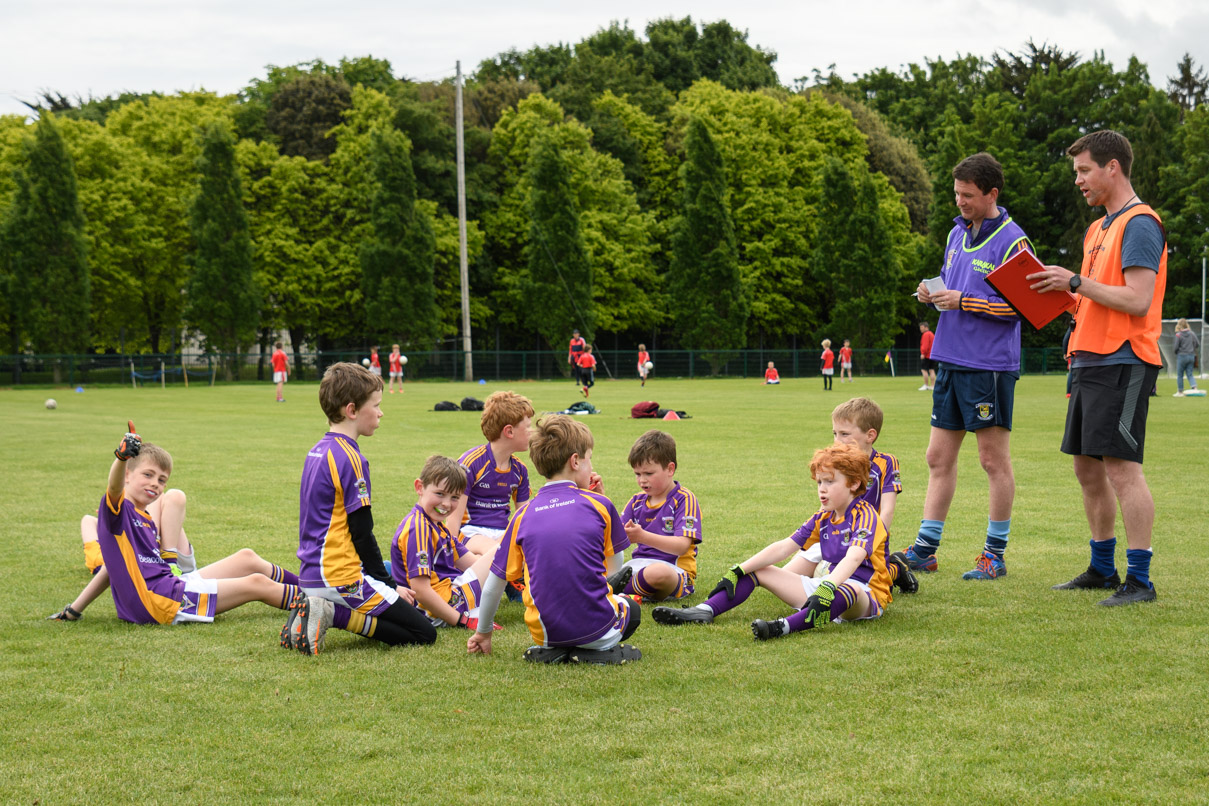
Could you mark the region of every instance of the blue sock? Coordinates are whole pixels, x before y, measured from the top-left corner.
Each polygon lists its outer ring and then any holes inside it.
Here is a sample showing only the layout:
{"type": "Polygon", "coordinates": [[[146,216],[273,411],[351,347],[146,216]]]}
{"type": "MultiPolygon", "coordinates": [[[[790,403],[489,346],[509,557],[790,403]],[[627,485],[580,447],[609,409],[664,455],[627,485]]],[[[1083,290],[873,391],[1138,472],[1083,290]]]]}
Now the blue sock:
{"type": "Polygon", "coordinates": [[[944,524],[944,520],[931,520],[923,519],[914,545],[915,553],[925,559],[934,555],[939,548],[944,524]]]}
{"type": "Polygon", "coordinates": [[[1127,575],[1135,579],[1146,587],[1153,587],[1149,579],[1149,569],[1152,553],[1152,549],[1127,549],[1126,553],[1127,559],[1127,575]]]}
{"type": "Polygon", "coordinates": [[[984,549],[1002,559],[1008,542],[1011,518],[1001,521],[988,520],[987,536],[984,549]]]}
{"type": "Polygon", "coordinates": [[[1116,538],[1114,537],[1104,541],[1090,540],[1091,552],[1091,568],[1104,577],[1110,577],[1116,572],[1115,561],[1116,538]]]}

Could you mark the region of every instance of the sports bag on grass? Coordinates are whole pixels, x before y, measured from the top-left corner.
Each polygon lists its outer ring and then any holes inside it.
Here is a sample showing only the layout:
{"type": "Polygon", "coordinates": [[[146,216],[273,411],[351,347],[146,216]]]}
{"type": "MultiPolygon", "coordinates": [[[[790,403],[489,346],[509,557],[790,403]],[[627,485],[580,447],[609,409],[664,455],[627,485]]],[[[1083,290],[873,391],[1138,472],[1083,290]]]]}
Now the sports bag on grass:
{"type": "Polygon", "coordinates": [[[654,418],[659,409],[658,403],[654,401],[643,401],[633,405],[631,409],[631,417],[635,419],[646,418],[654,418]]]}

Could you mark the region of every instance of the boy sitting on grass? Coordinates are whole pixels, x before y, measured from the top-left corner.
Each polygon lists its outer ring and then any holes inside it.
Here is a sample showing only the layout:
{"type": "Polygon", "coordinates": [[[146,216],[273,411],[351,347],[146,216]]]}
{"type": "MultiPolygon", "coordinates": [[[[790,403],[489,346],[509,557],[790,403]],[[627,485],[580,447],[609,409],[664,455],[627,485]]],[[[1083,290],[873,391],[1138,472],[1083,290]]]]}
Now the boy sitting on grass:
{"type": "Polygon", "coordinates": [[[400,523],[391,548],[391,570],[396,584],[413,591],[417,602],[437,628],[454,626],[475,629],[482,585],[489,572],[494,550],[482,557],[470,551],[459,537],[452,536],[443,521],[457,505],[466,487],[466,470],[454,460],[440,456],[430,456],[414,484],[419,501],[400,523]]]}
{"type": "MultiPolygon", "coordinates": [[[[109,471],[106,492],[98,511],[97,540],[108,575],[117,614],[122,619],[135,624],[201,622],[212,622],[216,615],[255,600],[285,610],[297,594],[297,586],[278,582],[259,572],[233,577],[203,577],[198,571],[176,576],[160,553],[157,527],[147,508],[163,494],[173,467],[169,452],[151,443],[144,444],[130,422],[129,430],[121,440],[109,471]]],[[[231,564],[216,563],[223,569],[230,570],[231,564]]]]}
{"type": "MultiPolygon", "coordinates": [[[[186,497],[183,491],[173,488],[155,497],[145,509],[156,529],[160,557],[169,564],[170,570],[177,576],[195,571],[202,577],[211,579],[240,577],[255,573],[263,574],[274,581],[297,586],[297,576],[262,558],[251,549],[245,548],[198,571],[193,549],[184,532],[186,497]]],[[[83,542],[86,565],[94,576],[73,602],[48,618],[65,621],[76,621],[81,618],[85,609],[110,586],[109,574],[104,565],[98,540],[98,518],[94,515],[84,515],[81,521],[81,535],[83,542]]]]}
{"type": "Polygon", "coordinates": [[[628,540],[618,512],[601,491],[600,477],[592,471],[593,438],[587,426],[566,415],[549,415],[537,423],[528,450],[538,470],[548,481],[512,518],[494,559],[484,588],[477,629],[467,642],[468,653],[491,653],[492,623],[506,579],[524,577],[525,620],[535,643],[523,655],[531,662],[618,664],[642,657],[635,647],[621,643],[639,627],[641,609],[626,598],[612,594],[606,576],[617,571],[628,540]]]}
{"type": "Polygon", "coordinates": [[[283,644],[313,656],[322,650],[326,630],[332,626],[392,645],[435,643],[437,633],[425,615],[410,604],[415,599],[409,590],[400,595],[385,568],[374,534],[368,461],[359,450],[357,438],[374,434],[381,420],[382,378],[360,365],[342,361],[328,367],[319,386],[319,399],[330,429],[306,455],[301,477],[299,537],[300,583],[303,591],[282,630],[283,644]]]}
{"type": "Polygon", "coordinates": [[[868,455],[849,445],[833,445],[815,452],[810,466],[811,476],[816,481],[821,508],[791,536],[774,543],[726,572],[705,603],[687,608],[657,607],[651,614],[661,624],[711,623],[715,617],[744,603],[758,585],[800,610],[787,618],[752,621],[752,630],[756,640],[767,640],[803,630],[821,628],[831,621],[851,621],[878,618],[891,600],[886,530],[873,506],[859,497],[865,490],[870,468],[868,455]],[[832,564],[832,570],[822,579],[814,579],[812,566],[804,576],[775,566],[800,548],[808,549],[817,543],[821,546],[822,559],[832,564]]]}
{"type": "Polygon", "coordinates": [[[698,544],[701,540],[701,515],[696,496],[673,479],[677,466],[676,443],[671,435],[658,430],[650,430],[641,436],[631,448],[628,459],[641,491],[630,499],[621,516],[627,536],[636,547],[630,560],[608,581],[614,594],[625,593],[640,602],[683,598],[693,593],[697,567],[698,544]]]}
{"type": "MultiPolygon", "coordinates": [[[[887,531],[891,530],[898,493],[902,491],[898,460],[891,454],[879,452],[872,446],[880,434],[885,417],[879,405],[867,398],[857,397],[837,406],[832,413],[833,436],[837,445],[851,445],[870,457],[870,472],[867,488],[861,497],[874,507],[887,531]]],[[[919,583],[901,553],[891,554],[888,568],[894,586],[906,593],[916,593],[919,583]]],[[[805,574],[808,568],[819,568],[821,557],[817,543],[808,551],[800,552],[783,568],[799,574],[805,574]]]]}

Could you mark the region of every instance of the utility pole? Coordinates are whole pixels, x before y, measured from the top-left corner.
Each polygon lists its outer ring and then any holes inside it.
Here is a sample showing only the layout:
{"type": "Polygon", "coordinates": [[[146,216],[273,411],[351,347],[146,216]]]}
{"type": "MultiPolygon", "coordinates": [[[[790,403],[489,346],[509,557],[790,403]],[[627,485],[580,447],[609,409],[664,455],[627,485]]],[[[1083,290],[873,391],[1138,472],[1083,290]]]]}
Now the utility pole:
{"type": "Polygon", "coordinates": [[[465,173],[463,119],[463,82],[459,59],[456,63],[456,95],[455,114],[458,214],[462,319],[462,347],[464,355],[464,382],[473,382],[474,374],[473,370],[471,328],[469,302],[468,259],[466,221],[465,173]]]}

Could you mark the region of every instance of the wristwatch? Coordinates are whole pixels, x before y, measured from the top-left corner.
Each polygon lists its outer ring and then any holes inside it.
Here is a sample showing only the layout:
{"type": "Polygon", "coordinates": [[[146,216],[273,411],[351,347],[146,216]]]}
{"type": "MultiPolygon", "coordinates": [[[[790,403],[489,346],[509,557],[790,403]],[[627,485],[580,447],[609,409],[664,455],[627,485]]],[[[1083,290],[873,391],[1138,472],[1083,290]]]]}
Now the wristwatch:
{"type": "Polygon", "coordinates": [[[1069,284],[1069,288],[1072,293],[1078,293],[1078,290],[1082,283],[1082,275],[1076,274],[1071,277],[1069,284]]]}

